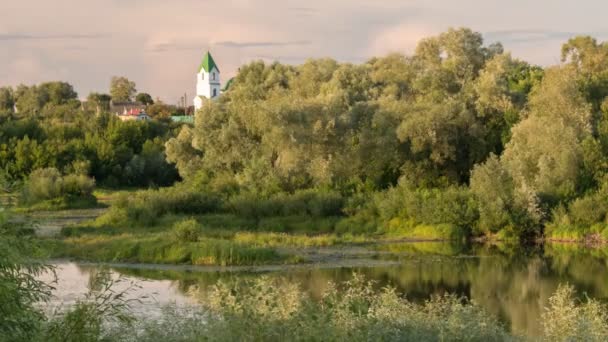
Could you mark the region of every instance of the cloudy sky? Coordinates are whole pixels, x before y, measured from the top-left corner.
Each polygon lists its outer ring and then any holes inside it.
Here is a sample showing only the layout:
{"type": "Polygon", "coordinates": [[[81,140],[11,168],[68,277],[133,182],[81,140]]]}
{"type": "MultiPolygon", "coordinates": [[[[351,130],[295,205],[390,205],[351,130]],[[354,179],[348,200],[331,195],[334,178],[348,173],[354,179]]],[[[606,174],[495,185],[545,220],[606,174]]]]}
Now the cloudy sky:
{"type": "Polygon", "coordinates": [[[255,59],[297,64],[311,57],[331,57],[341,61],[361,62],[370,57],[396,51],[410,54],[419,38],[438,33],[450,27],[466,26],[484,34],[487,43],[501,41],[514,56],[542,65],[559,63],[559,46],[572,35],[589,34],[601,40],[608,39],[608,22],[604,19],[608,9],[608,2],[597,0],[289,0],[0,0],[0,85],[30,84],[53,80],[62,80],[72,83],[82,98],[92,91],[107,91],[110,78],[115,75],[124,75],[136,82],[139,89],[174,104],[185,91],[192,98],[196,70],[204,52],[210,49],[221,70],[224,80],[234,75],[239,65],[255,59]]]}

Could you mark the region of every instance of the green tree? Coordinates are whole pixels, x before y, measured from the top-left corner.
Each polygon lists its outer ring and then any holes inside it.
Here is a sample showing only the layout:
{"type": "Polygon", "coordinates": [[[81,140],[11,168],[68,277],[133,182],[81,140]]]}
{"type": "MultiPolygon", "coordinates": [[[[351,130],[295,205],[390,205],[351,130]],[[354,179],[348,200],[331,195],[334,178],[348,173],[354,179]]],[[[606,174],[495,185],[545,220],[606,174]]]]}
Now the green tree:
{"type": "Polygon", "coordinates": [[[10,87],[0,87],[0,111],[13,111],[13,110],[15,103],[14,92],[12,88],[10,87]]]}
{"type": "Polygon", "coordinates": [[[135,98],[136,101],[141,103],[145,105],[150,105],[154,104],[154,101],[150,95],[146,93],[138,93],[135,98]]]}
{"type": "Polygon", "coordinates": [[[170,118],[176,110],[175,106],[168,105],[159,100],[147,106],[146,113],[153,118],[158,119],[162,119],[169,120],[170,118]]]}
{"type": "Polygon", "coordinates": [[[110,103],[112,99],[112,97],[108,94],[106,94],[93,92],[89,94],[87,98],[87,102],[91,103],[94,107],[96,111],[97,112],[108,111],[110,108],[110,103]]]}
{"type": "Polygon", "coordinates": [[[111,80],[110,87],[110,93],[112,100],[116,102],[120,102],[131,101],[136,92],[136,84],[125,77],[114,76],[111,80]]]}
{"type": "Polygon", "coordinates": [[[520,208],[516,208],[513,180],[509,173],[495,155],[491,155],[483,164],[476,165],[472,171],[470,186],[472,191],[478,200],[480,217],[478,225],[478,233],[486,234],[491,233],[496,233],[503,229],[516,228],[522,228],[521,222],[516,222],[516,213],[520,208]]]}

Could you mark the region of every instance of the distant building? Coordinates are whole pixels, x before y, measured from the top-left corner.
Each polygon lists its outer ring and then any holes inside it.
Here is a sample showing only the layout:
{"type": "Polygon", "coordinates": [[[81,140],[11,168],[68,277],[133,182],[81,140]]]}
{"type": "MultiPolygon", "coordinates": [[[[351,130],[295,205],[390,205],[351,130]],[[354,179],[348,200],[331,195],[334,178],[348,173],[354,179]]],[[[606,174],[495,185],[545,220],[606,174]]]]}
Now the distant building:
{"type": "Polygon", "coordinates": [[[139,102],[113,102],[113,100],[110,104],[110,112],[118,116],[122,115],[126,115],[134,110],[138,112],[146,110],[146,105],[139,102]]]}
{"type": "Polygon", "coordinates": [[[202,107],[205,100],[214,99],[220,96],[221,88],[220,71],[210,53],[208,51],[204,56],[197,73],[197,80],[196,95],[194,99],[194,104],[195,110],[199,110],[202,107]]]}
{"type": "Polygon", "coordinates": [[[134,120],[139,121],[147,121],[151,119],[150,116],[147,115],[144,110],[134,108],[130,110],[123,114],[118,115],[118,118],[123,121],[130,121],[134,120]]]}

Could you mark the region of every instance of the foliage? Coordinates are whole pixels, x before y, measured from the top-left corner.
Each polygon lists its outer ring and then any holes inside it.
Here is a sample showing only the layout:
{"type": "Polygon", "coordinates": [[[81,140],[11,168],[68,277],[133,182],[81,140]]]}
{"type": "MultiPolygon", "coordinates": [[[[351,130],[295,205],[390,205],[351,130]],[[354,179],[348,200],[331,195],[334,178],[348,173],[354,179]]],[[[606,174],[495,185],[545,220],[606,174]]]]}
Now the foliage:
{"type": "Polygon", "coordinates": [[[90,342],[109,339],[107,326],[132,327],[136,319],[131,312],[131,305],[137,302],[141,303],[147,297],[130,298],[131,293],[139,286],[132,282],[128,282],[122,278],[116,278],[109,270],[102,268],[99,270],[91,273],[89,281],[89,290],[84,297],[68,308],[54,312],[49,321],[44,326],[40,339],[45,341],[90,342]],[[126,285],[124,289],[118,290],[122,285],[126,285]]]}
{"type": "Polygon", "coordinates": [[[80,260],[103,262],[121,262],[167,264],[216,265],[220,266],[237,265],[258,265],[285,261],[285,256],[278,254],[276,250],[265,247],[256,247],[250,244],[232,241],[228,239],[200,237],[195,241],[184,240],[176,241],[174,232],[163,232],[155,234],[139,234],[127,233],[115,235],[98,235],[90,234],[49,242],[52,246],[47,246],[53,257],[62,258],[67,257],[80,260]]]}
{"type": "Polygon", "coordinates": [[[549,304],[542,316],[543,328],[543,333],[546,340],[553,341],[570,341],[574,340],[587,341],[605,341],[608,337],[608,307],[599,301],[587,298],[585,302],[580,302],[576,297],[574,287],[567,285],[561,285],[549,300],[549,304]]]}
{"type": "MultiPolygon", "coordinates": [[[[318,232],[399,234],[405,236],[445,237],[482,236],[511,239],[532,239],[560,231],[562,235],[599,236],[605,232],[606,219],[600,198],[593,197],[602,187],[608,172],[608,46],[590,37],[574,37],[562,46],[563,65],[542,68],[514,58],[498,43],[486,44],[481,34],[466,28],[454,28],[420,41],[412,55],[395,54],[373,58],[361,64],[340,63],[330,59],[309,60],[298,66],[254,61],[240,68],[229,91],[197,112],[194,125],[172,125],[169,118],[178,109],[159,102],[152,104],[150,94],[138,94],[155,119],[150,122],[121,122],[107,112],[108,95],[91,93],[85,106],[79,102],[72,86],[62,81],[0,89],[0,168],[10,182],[25,179],[36,169],[55,168],[63,174],[86,174],[105,186],[159,187],[184,180],[172,190],[144,193],[119,203],[104,218],[108,224],[151,224],[169,214],[201,215],[207,213],[235,216],[252,224],[252,228],[281,232],[305,229],[318,232]],[[321,223],[315,231],[308,223],[321,223]]],[[[112,101],[130,100],[135,94],[135,84],[124,77],[113,78],[112,101]]]]}
{"type": "Polygon", "coordinates": [[[32,232],[12,223],[8,223],[6,214],[0,207],[0,341],[30,341],[36,334],[45,318],[38,304],[50,299],[52,286],[41,281],[37,278],[44,272],[52,272],[52,268],[41,262],[33,261],[32,257],[41,255],[37,245],[32,238],[32,232]]]}
{"type": "Polygon", "coordinates": [[[135,98],[136,101],[141,103],[145,105],[150,105],[154,104],[154,100],[152,98],[150,94],[146,93],[138,93],[135,98]]]}
{"type": "Polygon", "coordinates": [[[222,283],[216,285],[206,301],[212,313],[207,334],[225,340],[327,340],[331,341],[346,340],[360,341],[377,340],[397,340],[427,341],[444,339],[476,341],[495,340],[508,340],[508,335],[498,322],[473,304],[463,302],[455,296],[436,297],[422,304],[414,304],[403,298],[392,287],[376,291],[372,282],[366,282],[362,276],[355,275],[353,279],[343,284],[330,286],[323,295],[320,303],[313,300],[294,284],[280,279],[276,280],[264,277],[231,285],[222,283]]]}
{"type": "MultiPolygon", "coordinates": [[[[165,160],[164,143],[172,134],[169,124],[156,121],[150,122],[135,121],[123,122],[114,116],[107,113],[109,102],[97,99],[101,103],[94,106],[87,105],[84,109],[69,104],[56,106],[47,101],[38,114],[28,110],[20,110],[17,116],[6,121],[0,120],[0,169],[10,178],[16,180],[26,179],[33,170],[44,168],[57,168],[62,174],[81,173],[94,177],[97,183],[109,186],[133,186],[170,185],[179,177],[174,166],[165,160]]],[[[104,97],[99,94],[92,97],[104,97]]]]}
{"type": "Polygon", "coordinates": [[[72,174],[64,176],[56,169],[51,168],[39,169],[32,172],[28,178],[23,189],[22,196],[22,202],[29,205],[36,204],[44,201],[61,199],[68,203],[73,201],[88,200],[94,205],[96,202],[93,192],[95,185],[94,179],[81,174],[72,174]]]}
{"type": "Polygon", "coordinates": [[[114,76],[111,80],[110,85],[110,94],[114,102],[124,102],[131,101],[136,92],[136,84],[125,77],[114,76]]]}
{"type": "Polygon", "coordinates": [[[477,204],[469,190],[465,188],[451,187],[444,189],[416,189],[404,179],[395,187],[375,197],[374,203],[382,227],[387,233],[415,238],[429,238],[434,239],[439,238],[460,239],[471,234],[470,229],[475,225],[478,218],[477,204]]]}
{"type": "Polygon", "coordinates": [[[111,210],[98,219],[102,222],[109,222],[111,225],[122,224],[126,225],[136,223],[147,225],[153,224],[155,221],[164,215],[171,214],[200,214],[214,212],[220,208],[221,202],[219,198],[215,195],[190,189],[185,186],[171,188],[165,188],[154,190],[141,191],[134,196],[130,194],[122,194],[115,202],[111,210]]]}
{"type": "Polygon", "coordinates": [[[186,220],[180,221],[173,225],[172,231],[174,238],[177,242],[197,242],[199,239],[200,231],[200,227],[197,221],[193,219],[186,220]]]}

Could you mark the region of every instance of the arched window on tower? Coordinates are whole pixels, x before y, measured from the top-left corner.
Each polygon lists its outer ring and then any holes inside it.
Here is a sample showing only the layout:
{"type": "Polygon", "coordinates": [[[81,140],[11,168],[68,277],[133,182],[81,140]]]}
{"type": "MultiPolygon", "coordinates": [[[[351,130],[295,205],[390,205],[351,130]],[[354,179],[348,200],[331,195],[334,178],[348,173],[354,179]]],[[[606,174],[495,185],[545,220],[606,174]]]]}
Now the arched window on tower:
{"type": "Polygon", "coordinates": [[[212,80],[216,81],[214,80],[216,80],[216,75],[214,71],[212,74],[212,80]]]}
{"type": "Polygon", "coordinates": [[[217,90],[215,87],[213,90],[213,97],[216,97],[217,95],[217,90]]]}

